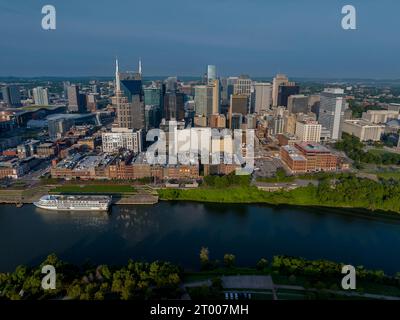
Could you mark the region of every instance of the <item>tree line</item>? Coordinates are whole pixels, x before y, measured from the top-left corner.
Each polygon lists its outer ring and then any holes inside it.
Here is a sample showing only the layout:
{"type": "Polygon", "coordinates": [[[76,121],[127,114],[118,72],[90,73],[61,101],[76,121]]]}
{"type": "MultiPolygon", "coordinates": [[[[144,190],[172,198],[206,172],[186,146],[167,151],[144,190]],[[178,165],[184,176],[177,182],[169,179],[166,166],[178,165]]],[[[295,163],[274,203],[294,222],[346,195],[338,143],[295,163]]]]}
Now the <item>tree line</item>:
{"type": "Polygon", "coordinates": [[[361,163],[380,164],[387,165],[400,165],[400,154],[393,153],[389,152],[381,152],[377,153],[369,151],[364,151],[364,145],[357,137],[350,135],[346,133],[343,133],[342,139],[335,144],[335,148],[346,153],[348,157],[355,161],[356,165],[358,165],[361,163]]]}
{"type": "Polygon", "coordinates": [[[149,263],[129,260],[126,266],[120,267],[114,267],[106,265],[97,266],[86,264],[81,267],[61,261],[56,255],[52,254],[47,257],[43,263],[36,267],[18,266],[12,273],[0,273],[0,300],[14,300],[31,299],[35,300],[50,299],[65,299],[92,300],[115,299],[119,300],[146,299],[170,299],[179,298],[181,293],[179,287],[182,271],[179,267],[167,262],[156,261],[149,263]],[[43,266],[51,264],[56,270],[56,288],[52,290],[42,290],[41,281],[44,276],[41,272],[43,266]]]}

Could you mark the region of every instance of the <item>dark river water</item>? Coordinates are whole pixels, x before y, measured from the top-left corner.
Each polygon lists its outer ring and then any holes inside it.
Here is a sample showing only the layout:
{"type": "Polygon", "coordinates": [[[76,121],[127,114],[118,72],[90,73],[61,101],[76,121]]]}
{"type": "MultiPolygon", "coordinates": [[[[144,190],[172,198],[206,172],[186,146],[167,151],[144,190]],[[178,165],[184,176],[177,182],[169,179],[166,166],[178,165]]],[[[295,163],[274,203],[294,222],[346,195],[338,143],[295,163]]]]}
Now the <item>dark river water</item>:
{"type": "Polygon", "coordinates": [[[277,254],[300,256],[310,259],[326,259],[356,265],[363,265],[368,268],[381,269],[390,274],[400,271],[400,223],[368,219],[338,210],[334,210],[288,207],[277,208],[258,205],[235,205],[161,202],[153,206],[114,206],[109,214],[103,213],[53,212],[35,208],[32,204],[21,208],[5,205],[0,206],[0,271],[11,271],[19,264],[38,264],[50,253],[55,253],[61,258],[69,262],[81,264],[88,260],[94,263],[123,264],[129,259],[150,261],[157,260],[167,260],[195,270],[199,268],[199,251],[202,246],[209,247],[210,258],[222,260],[225,253],[232,253],[236,255],[237,264],[243,266],[254,266],[262,256],[268,259],[277,254]]]}

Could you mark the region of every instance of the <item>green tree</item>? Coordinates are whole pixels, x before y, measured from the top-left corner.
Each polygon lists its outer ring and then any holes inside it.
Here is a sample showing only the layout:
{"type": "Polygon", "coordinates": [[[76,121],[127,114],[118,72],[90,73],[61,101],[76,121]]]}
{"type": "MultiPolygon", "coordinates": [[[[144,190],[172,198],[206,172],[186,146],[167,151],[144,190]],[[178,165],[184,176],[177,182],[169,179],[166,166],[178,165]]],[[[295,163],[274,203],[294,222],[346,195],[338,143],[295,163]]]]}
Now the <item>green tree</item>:
{"type": "Polygon", "coordinates": [[[225,267],[226,267],[230,268],[234,266],[236,257],[234,256],[236,255],[230,254],[225,254],[224,257],[224,263],[225,267]]]}
{"type": "Polygon", "coordinates": [[[209,256],[209,252],[208,248],[204,247],[202,247],[200,251],[200,260],[201,266],[203,269],[209,267],[210,263],[209,256]]]}
{"type": "Polygon", "coordinates": [[[257,262],[256,267],[259,270],[263,270],[267,268],[268,266],[268,260],[264,258],[262,258],[257,262]]]}

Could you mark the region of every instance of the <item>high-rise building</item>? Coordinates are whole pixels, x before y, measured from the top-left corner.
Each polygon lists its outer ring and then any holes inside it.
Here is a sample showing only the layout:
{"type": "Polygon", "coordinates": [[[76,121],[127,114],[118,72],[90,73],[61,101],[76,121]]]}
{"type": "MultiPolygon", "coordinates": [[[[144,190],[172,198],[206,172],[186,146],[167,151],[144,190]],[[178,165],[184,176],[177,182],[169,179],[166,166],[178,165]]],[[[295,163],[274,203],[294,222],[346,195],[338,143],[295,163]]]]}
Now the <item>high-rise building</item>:
{"type": "Polygon", "coordinates": [[[247,75],[242,75],[237,78],[235,83],[234,86],[234,94],[237,95],[246,95],[249,97],[251,93],[251,89],[252,81],[247,75]]]}
{"type": "Polygon", "coordinates": [[[87,104],[86,102],[87,107],[87,111],[92,112],[96,112],[97,110],[97,100],[98,94],[94,93],[91,93],[86,96],[87,100],[87,104]]]}
{"type": "Polygon", "coordinates": [[[279,87],[289,82],[287,76],[283,74],[278,74],[274,77],[273,81],[272,96],[272,103],[273,107],[277,107],[278,105],[278,101],[279,87]]]}
{"type": "Polygon", "coordinates": [[[67,132],[74,124],[74,123],[73,119],[67,118],[62,119],[56,118],[58,119],[52,119],[48,120],[48,131],[50,139],[52,140],[61,139],[65,132],[67,132]]]}
{"type": "Polygon", "coordinates": [[[94,94],[100,94],[100,88],[97,84],[93,84],[92,86],[91,84],[91,92],[94,94]]]}
{"type": "Polygon", "coordinates": [[[217,79],[216,72],[216,66],[214,65],[208,65],[207,68],[207,83],[211,83],[215,80],[217,79]]]}
{"type": "Polygon", "coordinates": [[[283,117],[279,116],[277,116],[270,120],[269,125],[269,131],[270,135],[276,135],[280,134],[284,132],[284,121],[283,117]]]}
{"type": "Polygon", "coordinates": [[[296,135],[300,141],[311,142],[320,142],[321,138],[321,132],[322,126],[316,121],[302,121],[296,123],[296,135]]]}
{"type": "Polygon", "coordinates": [[[230,119],[230,129],[234,130],[237,129],[241,129],[241,128],[243,121],[243,115],[240,113],[232,113],[230,119]]]}
{"type": "Polygon", "coordinates": [[[226,118],[224,115],[220,114],[210,114],[208,118],[208,126],[212,128],[217,128],[219,129],[226,128],[226,118]]]}
{"type": "Polygon", "coordinates": [[[160,107],[161,105],[161,89],[159,88],[154,87],[144,88],[144,102],[146,106],[149,105],[155,105],[160,107]]]}
{"type": "Polygon", "coordinates": [[[218,79],[213,79],[210,84],[212,87],[212,112],[213,114],[221,112],[220,111],[220,83],[218,79]]]}
{"type": "Polygon", "coordinates": [[[247,129],[256,129],[257,123],[257,118],[256,114],[249,114],[245,116],[246,121],[247,129]]]}
{"type": "Polygon", "coordinates": [[[165,81],[166,88],[166,92],[175,92],[177,89],[177,77],[168,77],[165,81]]]}
{"type": "Polygon", "coordinates": [[[126,97],[128,101],[128,102],[132,102],[134,96],[139,96],[142,102],[143,98],[142,99],[143,95],[142,83],[141,74],[138,72],[120,72],[119,74],[120,84],[120,88],[122,92],[122,95],[126,97]]]}
{"type": "Polygon", "coordinates": [[[67,90],[68,90],[68,110],[69,112],[73,112],[82,113],[86,111],[86,99],[85,95],[81,94],[80,94],[78,85],[70,85],[67,90]]]}
{"type": "Polygon", "coordinates": [[[315,95],[310,95],[308,98],[309,110],[315,114],[316,114],[317,118],[318,118],[319,113],[320,101],[320,95],[318,94],[313,94],[315,95]]]}
{"type": "Polygon", "coordinates": [[[223,102],[227,102],[228,98],[228,93],[227,89],[228,87],[228,83],[227,78],[222,78],[220,79],[221,95],[221,101],[223,102]]]}
{"type": "Polygon", "coordinates": [[[146,130],[148,130],[154,128],[158,128],[161,121],[161,116],[162,118],[160,107],[157,105],[146,105],[145,108],[145,126],[146,130]]]}
{"type": "Polygon", "coordinates": [[[229,116],[230,121],[229,121],[231,129],[233,129],[232,125],[233,121],[232,118],[233,114],[242,114],[241,120],[242,119],[243,121],[243,117],[247,114],[248,114],[248,96],[246,95],[231,95],[230,101],[229,116]]]}
{"type": "Polygon", "coordinates": [[[321,94],[320,108],[319,113],[318,121],[322,126],[328,130],[330,135],[330,139],[337,140],[341,138],[341,128],[346,104],[345,99],[344,90],[339,88],[326,88],[321,94]]]}
{"type": "Polygon", "coordinates": [[[70,81],[63,81],[63,95],[64,99],[67,99],[68,97],[68,88],[71,84],[70,81]]]}
{"type": "Polygon", "coordinates": [[[230,105],[230,109],[231,113],[241,113],[244,117],[248,112],[248,107],[247,109],[248,103],[248,97],[245,95],[239,95],[234,94],[236,95],[231,95],[230,105]]]}
{"type": "Polygon", "coordinates": [[[163,116],[167,121],[171,120],[175,120],[179,121],[184,119],[185,115],[184,104],[184,94],[179,92],[167,92],[164,96],[164,108],[163,112],[164,112],[163,116]]]}
{"type": "Polygon", "coordinates": [[[284,132],[290,134],[290,135],[294,135],[296,130],[296,123],[297,119],[296,114],[288,114],[284,115],[284,132]]]}
{"type": "Polygon", "coordinates": [[[287,107],[288,103],[288,98],[292,95],[298,95],[299,93],[299,86],[295,85],[295,83],[294,82],[290,82],[279,86],[278,91],[278,106],[283,106],[287,107]]]}
{"type": "Polygon", "coordinates": [[[18,87],[12,85],[9,85],[2,87],[2,92],[3,100],[8,106],[12,107],[17,106],[21,106],[21,95],[19,90],[18,87]]]}
{"type": "Polygon", "coordinates": [[[272,103],[272,85],[269,83],[256,83],[254,84],[255,94],[255,111],[256,113],[260,113],[269,109],[272,103]]]}
{"type": "Polygon", "coordinates": [[[33,88],[33,96],[35,104],[39,106],[45,106],[49,105],[48,92],[47,88],[39,87],[35,87],[37,88],[33,88]]]}
{"type": "Polygon", "coordinates": [[[125,72],[123,73],[119,72],[118,60],[116,60],[115,83],[115,89],[117,109],[117,117],[118,127],[123,128],[136,130],[145,129],[145,107],[143,99],[142,80],[141,68],[141,64],[139,61],[139,72],[125,72]]]}
{"type": "Polygon", "coordinates": [[[292,95],[288,97],[288,100],[287,105],[289,113],[295,113],[293,114],[301,113],[305,113],[305,114],[309,112],[309,101],[308,96],[302,95],[292,95]]]}
{"type": "Polygon", "coordinates": [[[198,85],[200,86],[195,86],[195,99],[194,97],[195,105],[195,111],[196,115],[201,115],[206,116],[213,113],[213,87],[212,87],[208,85],[198,85]]]}

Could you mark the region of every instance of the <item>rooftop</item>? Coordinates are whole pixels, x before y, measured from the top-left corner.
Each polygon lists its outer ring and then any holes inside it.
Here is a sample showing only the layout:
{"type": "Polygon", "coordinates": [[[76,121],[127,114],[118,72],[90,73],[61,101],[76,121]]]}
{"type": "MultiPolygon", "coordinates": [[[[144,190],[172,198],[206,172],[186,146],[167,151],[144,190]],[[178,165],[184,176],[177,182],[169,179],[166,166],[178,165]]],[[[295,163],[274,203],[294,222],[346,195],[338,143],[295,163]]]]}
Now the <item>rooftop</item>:
{"type": "Polygon", "coordinates": [[[324,146],[320,144],[313,142],[300,142],[295,144],[302,149],[307,152],[322,153],[330,152],[330,150],[324,146]]]}
{"type": "Polygon", "coordinates": [[[299,154],[299,150],[298,150],[293,146],[288,145],[281,147],[283,148],[287,151],[291,159],[295,161],[306,161],[306,159],[303,155],[299,154]]]}

